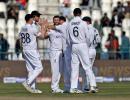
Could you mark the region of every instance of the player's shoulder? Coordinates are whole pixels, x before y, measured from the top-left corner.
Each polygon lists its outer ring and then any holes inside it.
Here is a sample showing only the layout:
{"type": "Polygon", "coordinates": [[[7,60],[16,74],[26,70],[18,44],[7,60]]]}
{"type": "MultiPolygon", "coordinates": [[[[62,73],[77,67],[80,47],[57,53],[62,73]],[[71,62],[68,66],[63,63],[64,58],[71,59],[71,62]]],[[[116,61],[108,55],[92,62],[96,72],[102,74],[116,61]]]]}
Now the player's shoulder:
{"type": "Polygon", "coordinates": [[[93,31],[96,33],[98,33],[98,30],[94,27],[93,26],[93,31]]]}
{"type": "Polygon", "coordinates": [[[56,33],[56,31],[54,30],[49,30],[48,33],[48,35],[55,35],[56,33]]]}
{"type": "Polygon", "coordinates": [[[67,22],[69,21],[65,22],[64,21],[63,26],[68,26],[69,22],[67,22]]]}
{"type": "Polygon", "coordinates": [[[81,25],[85,22],[81,21],[83,20],[79,18],[73,18],[69,23],[69,25],[73,25],[71,26],[76,25],[81,25]]]}
{"type": "Polygon", "coordinates": [[[56,31],[53,30],[49,30],[48,33],[54,33],[56,31]]]}
{"type": "Polygon", "coordinates": [[[23,32],[27,32],[29,28],[29,26],[25,25],[21,27],[21,31],[23,32]]]}
{"type": "Polygon", "coordinates": [[[85,21],[81,20],[82,25],[84,26],[88,26],[88,25],[85,21]]]}
{"type": "Polygon", "coordinates": [[[89,24],[90,29],[95,32],[99,32],[98,31],[94,26],[90,25],[89,24]]]}
{"type": "Polygon", "coordinates": [[[70,23],[80,21],[78,20],[82,20],[78,17],[75,17],[71,19],[70,22],[70,23]]]}

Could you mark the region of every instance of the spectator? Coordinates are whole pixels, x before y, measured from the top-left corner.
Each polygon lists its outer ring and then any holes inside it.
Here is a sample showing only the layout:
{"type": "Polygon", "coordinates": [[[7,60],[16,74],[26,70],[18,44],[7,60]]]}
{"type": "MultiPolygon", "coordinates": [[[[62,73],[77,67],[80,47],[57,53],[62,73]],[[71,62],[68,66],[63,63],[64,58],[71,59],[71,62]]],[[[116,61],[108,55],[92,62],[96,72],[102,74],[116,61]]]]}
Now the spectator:
{"type": "Polygon", "coordinates": [[[107,13],[104,13],[104,15],[101,19],[101,25],[102,27],[106,27],[109,26],[110,22],[110,20],[107,15],[107,13]]]}
{"type": "Polygon", "coordinates": [[[14,19],[17,24],[18,18],[18,11],[19,11],[17,6],[16,5],[11,7],[10,8],[7,13],[7,18],[10,19],[14,19]]]}
{"type": "Polygon", "coordinates": [[[127,33],[123,32],[122,31],[121,41],[122,39],[121,46],[121,58],[124,59],[128,59],[129,57],[129,47],[130,43],[129,39],[125,34],[127,33]]]}
{"type": "Polygon", "coordinates": [[[64,5],[60,10],[61,15],[67,18],[68,19],[70,19],[71,15],[71,13],[70,4],[66,3],[64,5]]]}
{"type": "Polygon", "coordinates": [[[116,9],[118,13],[119,16],[124,16],[125,8],[121,2],[119,2],[121,1],[117,2],[117,7],[114,8],[114,11],[116,9]]]}
{"type": "Polygon", "coordinates": [[[125,11],[125,8],[121,2],[119,2],[121,1],[117,2],[117,7],[113,8],[116,10],[117,10],[117,14],[119,19],[121,22],[122,23],[123,18],[124,20],[125,13],[124,15],[125,11]]]}
{"type": "Polygon", "coordinates": [[[3,60],[8,60],[8,54],[7,53],[9,49],[9,44],[7,40],[3,37],[3,34],[0,34],[0,59],[3,60]]]}
{"type": "Polygon", "coordinates": [[[22,49],[20,44],[20,40],[18,39],[17,38],[15,45],[15,52],[17,56],[18,59],[20,54],[21,53],[21,49],[22,49]]]}
{"type": "Polygon", "coordinates": [[[19,8],[19,10],[25,10],[27,4],[27,0],[16,0],[19,8]]]}
{"type": "Polygon", "coordinates": [[[119,59],[120,58],[119,49],[119,43],[118,38],[119,37],[115,36],[115,33],[113,29],[110,34],[109,33],[108,38],[106,42],[105,47],[107,48],[109,56],[109,59],[119,59]]]}
{"type": "Polygon", "coordinates": [[[128,6],[125,7],[125,13],[129,15],[130,17],[130,1],[127,2],[128,6]]]}
{"type": "Polygon", "coordinates": [[[115,9],[112,14],[112,18],[110,22],[110,25],[112,28],[116,26],[121,27],[122,25],[122,19],[119,18],[117,12],[117,10],[115,9]]]}

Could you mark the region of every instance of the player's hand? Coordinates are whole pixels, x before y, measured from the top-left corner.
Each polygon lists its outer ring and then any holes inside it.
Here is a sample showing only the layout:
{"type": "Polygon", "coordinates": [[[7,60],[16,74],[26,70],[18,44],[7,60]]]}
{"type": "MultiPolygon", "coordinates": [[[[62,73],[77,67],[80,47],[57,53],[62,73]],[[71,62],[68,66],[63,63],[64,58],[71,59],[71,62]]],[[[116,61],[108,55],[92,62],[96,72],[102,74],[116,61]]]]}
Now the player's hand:
{"type": "Polygon", "coordinates": [[[54,28],[54,24],[53,23],[49,23],[47,27],[49,29],[53,29],[54,28]]]}
{"type": "Polygon", "coordinates": [[[42,25],[41,26],[43,30],[47,30],[48,22],[48,20],[46,19],[42,21],[42,25]]]}
{"type": "Polygon", "coordinates": [[[45,20],[41,19],[40,19],[38,23],[41,27],[42,26],[44,25],[44,26],[48,24],[48,20],[46,18],[45,20]]]}
{"type": "Polygon", "coordinates": [[[39,24],[41,27],[43,20],[41,19],[38,20],[40,21],[36,23],[39,24]]]}
{"type": "Polygon", "coordinates": [[[49,24],[47,19],[45,19],[44,21],[43,19],[42,25],[46,27],[49,25],[47,24],[49,24]]]}

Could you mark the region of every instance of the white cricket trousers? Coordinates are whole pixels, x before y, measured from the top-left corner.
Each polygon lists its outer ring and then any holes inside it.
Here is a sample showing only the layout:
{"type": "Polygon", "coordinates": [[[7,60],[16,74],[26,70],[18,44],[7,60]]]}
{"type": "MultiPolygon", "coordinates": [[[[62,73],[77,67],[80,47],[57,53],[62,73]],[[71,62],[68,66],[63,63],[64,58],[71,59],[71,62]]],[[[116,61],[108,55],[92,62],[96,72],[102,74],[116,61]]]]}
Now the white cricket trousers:
{"type": "Polygon", "coordinates": [[[90,85],[92,86],[95,86],[96,84],[95,77],[93,72],[91,68],[91,64],[89,58],[89,56],[88,47],[86,43],[81,43],[79,44],[73,44],[72,47],[72,53],[71,68],[72,72],[71,73],[71,89],[78,88],[78,84],[79,72],[79,64],[81,63],[83,68],[85,71],[86,77],[87,75],[90,81],[90,85]]]}
{"type": "MultiPolygon", "coordinates": [[[[95,48],[89,48],[89,57],[92,67],[91,65],[91,69],[92,69],[95,59],[96,55],[96,51],[95,48]]],[[[83,82],[83,86],[82,84],[83,88],[82,86],[83,91],[85,88],[87,89],[91,88],[89,87],[90,83],[88,76],[86,76],[84,70],[82,74],[83,82]]],[[[96,87],[96,86],[95,85],[95,87],[96,87]]]]}
{"type": "Polygon", "coordinates": [[[66,50],[64,52],[64,89],[65,91],[69,91],[70,89],[70,84],[71,70],[71,48],[66,48],[66,50]]]}
{"type": "Polygon", "coordinates": [[[25,60],[26,64],[26,66],[28,73],[27,83],[33,88],[35,88],[36,79],[38,75],[42,72],[43,69],[42,64],[40,58],[39,52],[36,50],[25,50],[27,51],[23,51],[23,56],[25,60]]]}
{"type": "Polygon", "coordinates": [[[95,60],[96,54],[96,49],[94,48],[89,48],[89,57],[92,67],[93,65],[95,60]]]}
{"type": "Polygon", "coordinates": [[[62,55],[63,57],[62,52],[61,50],[50,50],[50,55],[51,69],[52,74],[51,87],[52,90],[56,90],[59,89],[59,82],[61,77],[62,69],[62,58],[63,60],[62,55]]]}

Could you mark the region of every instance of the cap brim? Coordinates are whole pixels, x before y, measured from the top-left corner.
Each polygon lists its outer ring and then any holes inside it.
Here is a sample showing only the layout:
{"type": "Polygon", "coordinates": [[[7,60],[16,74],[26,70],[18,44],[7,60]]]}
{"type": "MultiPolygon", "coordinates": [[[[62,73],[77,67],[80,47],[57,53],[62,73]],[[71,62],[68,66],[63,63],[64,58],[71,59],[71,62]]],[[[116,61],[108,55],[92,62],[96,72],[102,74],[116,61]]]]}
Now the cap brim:
{"type": "Polygon", "coordinates": [[[40,12],[39,15],[42,15],[40,12]]]}

